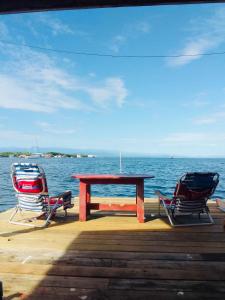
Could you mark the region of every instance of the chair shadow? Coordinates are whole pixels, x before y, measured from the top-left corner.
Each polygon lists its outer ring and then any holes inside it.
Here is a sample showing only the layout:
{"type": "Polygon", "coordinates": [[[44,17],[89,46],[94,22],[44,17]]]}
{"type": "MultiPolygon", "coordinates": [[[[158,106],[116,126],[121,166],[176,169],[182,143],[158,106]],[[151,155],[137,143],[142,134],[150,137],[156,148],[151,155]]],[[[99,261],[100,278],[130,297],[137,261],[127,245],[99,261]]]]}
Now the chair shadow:
{"type": "MultiPolygon", "coordinates": [[[[75,226],[68,226],[69,235],[63,235],[68,230],[53,230],[51,243],[40,234],[40,242],[37,234],[32,250],[42,253],[32,260],[21,266],[17,274],[18,282],[11,291],[7,290],[8,294],[4,299],[9,300],[16,298],[23,299],[54,299],[61,300],[74,299],[89,300],[118,299],[122,300],[157,299],[177,299],[183,297],[174,293],[182,290],[185,294],[185,299],[201,299],[202,290],[207,299],[214,299],[215,293],[218,295],[217,299],[224,299],[225,275],[223,265],[215,264],[215,260],[225,262],[225,256],[219,247],[210,249],[203,255],[199,245],[194,246],[190,244],[198,242],[200,237],[200,241],[208,241],[204,234],[197,236],[194,228],[186,232],[162,226],[161,222],[154,227],[140,225],[135,229],[129,229],[129,225],[120,221],[121,226],[118,230],[113,227],[102,228],[106,222],[93,222],[98,223],[95,229],[95,224],[87,222],[82,231],[82,226],[75,227],[79,219],[77,214],[71,213],[65,219],[57,218],[49,227],[61,226],[71,223],[75,226]],[[214,269],[206,272],[206,266],[209,260],[214,261],[214,269]],[[47,243],[46,251],[42,251],[41,241],[47,243]],[[184,242],[188,242],[187,247],[180,244],[184,242]],[[38,280],[37,271],[42,275],[38,280]],[[32,287],[32,279],[35,284],[32,287]],[[198,260],[202,261],[199,266],[198,260]],[[64,244],[63,239],[68,242],[64,244]]],[[[145,221],[150,222],[160,218],[169,224],[167,216],[147,213],[145,221]]],[[[109,213],[92,212],[91,219],[100,219],[106,216],[110,218],[109,213]]],[[[40,228],[14,231],[12,235],[39,230],[40,228]]],[[[220,236],[214,239],[218,242],[225,242],[225,236],[220,232],[220,236]]],[[[11,287],[14,282],[10,278],[5,280],[5,285],[11,287]]],[[[128,216],[135,222],[139,223],[133,213],[128,216]]],[[[208,230],[207,235],[214,236],[215,232],[208,230]]],[[[116,223],[115,213],[111,213],[113,219],[116,223]]],[[[24,243],[23,238],[17,243],[24,243]]],[[[128,214],[120,213],[126,216],[126,221],[128,214]]]]}
{"type": "Polygon", "coordinates": [[[42,227],[31,227],[11,232],[0,234],[0,237],[4,237],[8,238],[22,234],[38,231],[42,231],[48,228],[49,227],[56,227],[64,225],[70,223],[72,223],[79,220],[78,215],[72,215],[74,216],[60,217],[54,217],[53,221],[55,222],[48,225],[50,226],[42,227]]]}
{"type": "Polygon", "coordinates": [[[15,293],[6,297],[2,298],[5,300],[17,299],[19,299],[17,298],[22,299],[23,293],[16,292],[18,293],[15,293]]]}
{"type": "MultiPolygon", "coordinates": [[[[93,213],[87,217],[87,220],[95,220],[100,219],[105,217],[114,216],[119,216],[123,217],[124,216],[129,218],[133,218],[136,217],[135,214],[129,213],[131,214],[124,213],[124,211],[108,212],[110,211],[104,212],[106,211],[97,211],[93,213]]],[[[148,222],[150,222],[157,219],[161,218],[162,217],[157,214],[146,214],[145,217],[145,223],[148,222]]],[[[138,223],[138,220],[137,221],[138,223]]]]}

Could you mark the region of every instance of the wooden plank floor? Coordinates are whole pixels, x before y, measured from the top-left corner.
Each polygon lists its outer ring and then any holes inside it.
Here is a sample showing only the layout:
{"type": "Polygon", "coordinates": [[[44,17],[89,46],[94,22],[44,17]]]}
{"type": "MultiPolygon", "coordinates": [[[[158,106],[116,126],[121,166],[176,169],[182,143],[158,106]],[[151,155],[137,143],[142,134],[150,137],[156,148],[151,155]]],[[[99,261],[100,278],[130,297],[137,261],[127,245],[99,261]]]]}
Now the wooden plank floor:
{"type": "MultiPolygon", "coordinates": [[[[225,214],[217,209],[214,203],[210,201],[210,208],[216,225],[179,228],[171,228],[166,217],[158,218],[156,201],[152,199],[146,199],[146,220],[145,224],[139,224],[135,216],[129,215],[122,215],[94,214],[92,219],[86,222],[79,222],[77,216],[77,204],[66,219],[58,218],[46,229],[36,229],[9,224],[7,221],[11,211],[0,213],[0,280],[3,281],[4,299],[79,299],[83,300],[98,299],[158,299],[225,299],[225,237],[224,226],[225,214]]],[[[113,198],[113,202],[122,200],[113,198]]]]}

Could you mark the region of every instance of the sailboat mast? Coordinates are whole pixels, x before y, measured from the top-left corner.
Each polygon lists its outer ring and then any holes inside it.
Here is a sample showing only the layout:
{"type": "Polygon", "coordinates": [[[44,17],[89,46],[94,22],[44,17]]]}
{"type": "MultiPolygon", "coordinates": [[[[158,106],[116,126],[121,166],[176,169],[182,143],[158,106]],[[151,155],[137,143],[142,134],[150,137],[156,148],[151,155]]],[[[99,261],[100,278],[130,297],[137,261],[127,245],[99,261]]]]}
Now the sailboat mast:
{"type": "Polygon", "coordinates": [[[120,173],[122,173],[122,155],[120,151],[120,173]]]}

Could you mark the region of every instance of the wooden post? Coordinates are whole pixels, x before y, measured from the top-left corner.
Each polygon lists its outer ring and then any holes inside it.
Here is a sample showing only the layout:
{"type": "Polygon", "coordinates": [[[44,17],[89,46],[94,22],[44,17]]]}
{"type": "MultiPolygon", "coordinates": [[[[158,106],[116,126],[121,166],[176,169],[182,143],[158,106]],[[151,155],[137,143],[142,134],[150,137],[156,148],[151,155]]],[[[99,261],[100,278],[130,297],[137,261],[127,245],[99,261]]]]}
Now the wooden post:
{"type": "Polygon", "coordinates": [[[143,179],[139,179],[136,186],[137,186],[137,214],[137,218],[139,222],[140,223],[144,223],[145,218],[144,215],[144,181],[143,179]]]}
{"type": "Polygon", "coordinates": [[[81,181],[80,182],[80,187],[79,204],[79,220],[82,221],[86,221],[87,217],[87,184],[81,181]]]}
{"type": "Polygon", "coordinates": [[[91,215],[90,214],[90,205],[89,205],[91,202],[91,188],[90,184],[87,184],[86,187],[86,204],[87,208],[86,206],[87,216],[91,215]]]}
{"type": "Polygon", "coordinates": [[[136,202],[136,218],[137,216],[137,199],[138,189],[138,185],[136,184],[135,188],[136,186],[136,197],[135,202],[136,200],[135,204],[136,202]]]}

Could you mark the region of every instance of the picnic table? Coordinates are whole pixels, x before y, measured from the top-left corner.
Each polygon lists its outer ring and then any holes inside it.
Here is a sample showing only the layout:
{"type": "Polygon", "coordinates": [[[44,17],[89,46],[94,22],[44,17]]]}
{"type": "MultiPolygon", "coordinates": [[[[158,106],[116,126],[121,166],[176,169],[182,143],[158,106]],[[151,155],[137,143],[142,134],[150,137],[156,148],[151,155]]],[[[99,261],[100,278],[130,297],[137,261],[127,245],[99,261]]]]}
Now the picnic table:
{"type": "Polygon", "coordinates": [[[145,218],[144,215],[144,180],[153,178],[155,177],[151,175],[133,174],[87,174],[73,174],[72,178],[78,179],[80,181],[79,208],[79,221],[86,221],[88,216],[91,210],[112,211],[123,211],[136,212],[137,219],[140,223],[144,223],[145,218]],[[136,204],[119,204],[91,203],[91,184],[115,184],[136,185],[136,204]]]}

